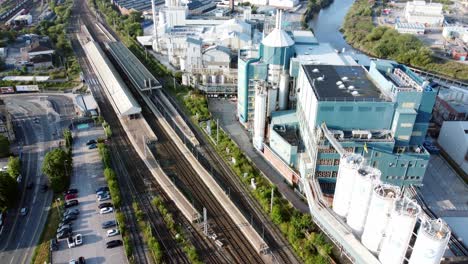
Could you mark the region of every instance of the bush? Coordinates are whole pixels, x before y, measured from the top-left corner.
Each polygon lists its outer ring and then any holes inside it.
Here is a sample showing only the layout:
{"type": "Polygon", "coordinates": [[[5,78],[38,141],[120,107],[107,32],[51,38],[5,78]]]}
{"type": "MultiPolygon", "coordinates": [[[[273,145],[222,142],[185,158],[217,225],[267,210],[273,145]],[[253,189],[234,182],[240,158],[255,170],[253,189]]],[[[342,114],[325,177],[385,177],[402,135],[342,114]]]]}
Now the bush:
{"type": "Polygon", "coordinates": [[[18,194],[17,181],[8,174],[9,173],[4,172],[0,172],[0,209],[9,208],[13,207],[16,202],[18,198],[18,194]]]}
{"type": "Polygon", "coordinates": [[[10,156],[7,167],[7,171],[10,176],[15,179],[20,175],[21,171],[21,162],[19,158],[19,157],[10,156]]]}
{"type": "Polygon", "coordinates": [[[48,176],[49,181],[52,188],[55,192],[60,192],[64,191],[68,188],[70,180],[70,174],[72,170],[72,161],[70,155],[70,153],[61,148],[58,148],[48,152],[45,156],[42,167],[42,172],[48,176]]]}

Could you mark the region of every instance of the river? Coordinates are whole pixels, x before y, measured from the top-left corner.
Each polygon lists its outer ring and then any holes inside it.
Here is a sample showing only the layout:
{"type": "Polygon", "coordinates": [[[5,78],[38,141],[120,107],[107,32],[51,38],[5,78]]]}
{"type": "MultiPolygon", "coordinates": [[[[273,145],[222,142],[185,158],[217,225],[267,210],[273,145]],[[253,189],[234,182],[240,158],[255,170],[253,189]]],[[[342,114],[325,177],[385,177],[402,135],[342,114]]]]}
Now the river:
{"type": "Polygon", "coordinates": [[[354,0],[334,0],[334,2],[328,7],[321,10],[319,14],[315,15],[313,19],[309,21],[309,25],[313,30],[315,36],[319,42],[327,42],[331,44],[334,48],[341,51],[343,47],[348,51],[353,50],[351,46],[347,44],[342,35],[340,31],[339,31],[343,22],[347,12],[354,2],[354,0]]]}

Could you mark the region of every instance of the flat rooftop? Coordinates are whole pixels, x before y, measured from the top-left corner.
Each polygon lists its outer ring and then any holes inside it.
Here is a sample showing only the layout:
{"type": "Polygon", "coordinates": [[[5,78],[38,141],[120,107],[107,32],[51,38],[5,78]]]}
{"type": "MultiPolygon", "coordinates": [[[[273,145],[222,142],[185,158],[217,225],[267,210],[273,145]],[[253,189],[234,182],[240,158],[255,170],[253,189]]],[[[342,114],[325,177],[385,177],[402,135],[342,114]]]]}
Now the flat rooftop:
{"type": "Polygon", "coordinates": [[[313,89],[315,94],[319,101],[385,101],[387,100],[370,78],[364,68],[360,66],[327,65],[326,65],[302,65],[304,71],[313,89]]]}

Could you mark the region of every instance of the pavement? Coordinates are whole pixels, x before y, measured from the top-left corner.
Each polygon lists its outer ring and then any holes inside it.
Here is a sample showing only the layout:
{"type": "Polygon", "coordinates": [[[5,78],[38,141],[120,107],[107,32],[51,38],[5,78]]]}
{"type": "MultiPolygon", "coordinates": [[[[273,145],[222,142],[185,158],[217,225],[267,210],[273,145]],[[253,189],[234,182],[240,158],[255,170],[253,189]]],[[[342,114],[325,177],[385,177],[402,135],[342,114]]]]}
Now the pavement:
{"type": "Polygon", "coordinates": [[[50,190],[44,193],[39,190],[41,184],[47,183],[46,177],[42,174],[41,169],[43,157],[47,151],[58,145],[62,129],[70,123],[70,117],[74,114],[72,102],[69,98],[58,95],[45,96],[40,94],[28,95],[11,95],[3,98],[7,108],[13,116],[17,141],[10,147],[13,153],[22,153],[22,181],[19,185],[20,199],[18,207],[8,210],[4,224],[0,232],[0,263],[30,263],[34,249],[39,239],[46,221],[52,198],[52,194],[50,190]],[[18,214],[21,207],[26,207],[30,210],[27,215],[23,217],[18,214]],[[34,182],[34,187],[30,190],[26,190],[27,182],[34,182]]]}
{"type": "Polygon", "coordinates": [[[253,162],[258,169],[263,172],[273,184],[275,184],[280,192],[295,208],[304,213],[308,213],[309,209],[307,203],[301,199],[297,193],[285,182],[283,176],[267,161],[263,157],[259,152],[254,149],[248,133],[240,124],[236,119],[236,115],[237,111],[236,107],[236,103],[225,99],[209,99],[209,108],[215,119],[219,118],[220,125],[230,136],[237,144],[240,148],[253,162]]]}
{"type": "Polygon", "coordinates": [[[468,217],[468,187],[458,174],[452,168],[448,162],[441,155],[431,155],[431,158],[423,180],[423,185],[420,189],[424,200],[430,209],[439,217],[468,217]]]}
{"type": "Polygon", "coordinates": [[[116,239],[122,239],[120,235],[108,238],[106,234],[107,229],[102,229],[101,223],[110,220],[115,220],[115,214],[111,213],[103,215],[99,214],[95,191],[99,187],[107,185],[103,176],[103,166],[97,149],[88,149],[86,142],[91,139],[96,139],[99,137],[104,137],[104,133],[102,127],[94,127],[92,125],[88,128],[74,131],[73,160],[73,173],[70,188],[75,188],[79,190],[78,197],[79,205],[72,208],[77,208],[81,211],[78,217],[72,224],[73,232],[73,236],[80,233],[83,237],[83,244],[69,249],[65,239],[59,240],[59,250],[53,252],[53,263],[67,263],[72,259],[77,260],[81,255],[85,258],[87,263],[111,263],[116,264],[123,263],[127,263],[127,259],[125,255],[123,246],[110,249],[106,249],[106,242],[116,239]]]}

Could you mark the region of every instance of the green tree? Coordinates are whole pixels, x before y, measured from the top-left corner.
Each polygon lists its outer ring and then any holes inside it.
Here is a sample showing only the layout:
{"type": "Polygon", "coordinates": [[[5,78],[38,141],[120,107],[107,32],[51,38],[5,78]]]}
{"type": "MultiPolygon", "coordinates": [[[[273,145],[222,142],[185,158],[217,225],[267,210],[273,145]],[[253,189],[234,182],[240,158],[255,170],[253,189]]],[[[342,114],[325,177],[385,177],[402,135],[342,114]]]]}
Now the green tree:
{"type": "Polygon", "coordinates": [[[2,158],[7,157],[10,153],[10,143],[7,137],[0,135],[0,158],[2,158]]]}
{"type": "Polygon", "coordinates": [[[14,178],[10,177],[10,175],[5,172],[0,172],[0,208],[11,208],[16,202],[18,197],[17,182],[14,178]]]}
{"type": "Polygon", "coordinates": [[[51,186],[55,192],[59,192],[63,191],[68,187],[69,183],[69,175],[71,171],[72,165],[68,152],[60,148],[58,148],[48,152],[45,156],[43,163],[42,168],[43,173],[47,175],[51,186]]]}
{"type": "Polygon", "coordinates": [[[65,145],[69,150],[72,147],[73,139],[71,131],[69,129],[65,129],[63,132],[64,137],[65,141],[65,145]]]}
{"type": "Polygon", "coordinates": [[[7,171],[10,176],[15,179],[20,175],[21,171],[21,163],[19,157],[10,156],[8,163],[8,167],[7,171]]]}

